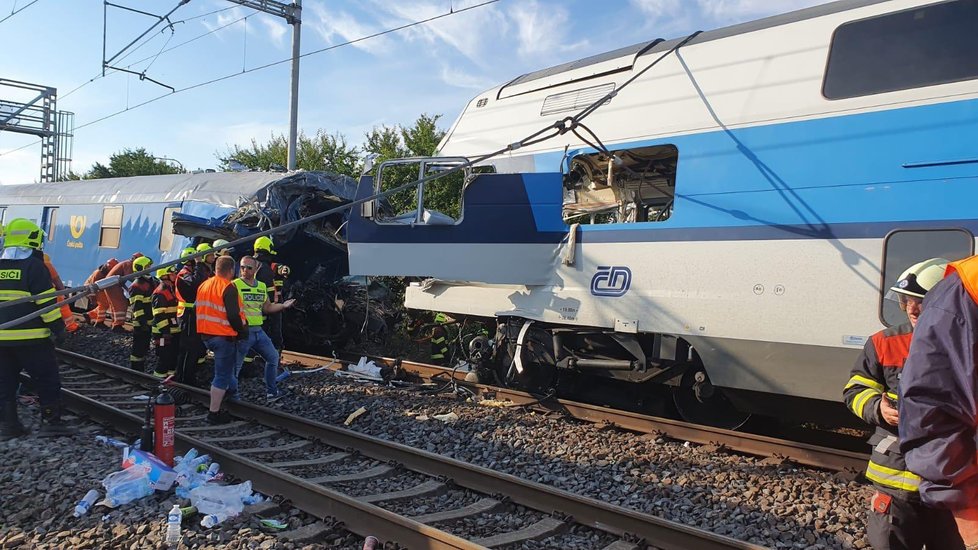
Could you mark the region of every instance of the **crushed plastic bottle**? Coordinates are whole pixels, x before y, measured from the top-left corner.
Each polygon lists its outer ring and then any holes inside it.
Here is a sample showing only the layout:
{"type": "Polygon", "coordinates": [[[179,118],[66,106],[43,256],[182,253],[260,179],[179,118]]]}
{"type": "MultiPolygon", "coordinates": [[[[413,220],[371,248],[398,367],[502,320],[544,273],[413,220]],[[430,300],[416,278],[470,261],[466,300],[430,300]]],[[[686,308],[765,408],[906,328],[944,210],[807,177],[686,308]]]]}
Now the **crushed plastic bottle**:
{"type": "Polygon", "coordinates": [[[95,441],[99,443],[113,447],[120,448],[125,448],[130,446],[127,443],[107,436],[100,435],[95,437],[95,441]]]}
{"type": "Polygon", "coordinates": [[[217,513],[205,515],[201,521],[200,526],[207,528],[212,528],[221,523],[227,519],[232,516],[223,513],[217,513]]]}
{"type": "Polygon", "coordinates": [[[198,455],[198,451],[194,448],[190,448],[185,455],[179,456],[174,456],[174,463],[177,464],[181,463],[184,460],[193,460],[198,455]]]}
{"type": "Polygon", "coordinates": [[[164,541],[170,548],[175,547],[179,544],[181,537],[181,529],[182,513],[179,505],[174,504],[167,515],[167,522],[164,541]]]}
{"type": "Polygon", "coordinates": [[[224,486],[209,484],[195,488],[190,493],[191,503],[203,514],[224,514],[225,518],[239,514],[244,508],[243,499],[251,495],[252,491],[250,480],[240,484],[224,486]]]}
{"type": "Polygon", "coordinates": [[[74,509],[73,516],[76,518],[86,515],[92,506],[98,499],[100,495],[98,491],[94,489],[88,491],[84,497],[77,504],[74,509]]]}
{"type": "Polygon", "coordinates": [[[105,478],[102,483],[106,490],[106,503],[110,507],[116,507],[150,495],[154,492],[149,479],[147,468],[136,465],[118,472],[112,473],[105,478]]]}

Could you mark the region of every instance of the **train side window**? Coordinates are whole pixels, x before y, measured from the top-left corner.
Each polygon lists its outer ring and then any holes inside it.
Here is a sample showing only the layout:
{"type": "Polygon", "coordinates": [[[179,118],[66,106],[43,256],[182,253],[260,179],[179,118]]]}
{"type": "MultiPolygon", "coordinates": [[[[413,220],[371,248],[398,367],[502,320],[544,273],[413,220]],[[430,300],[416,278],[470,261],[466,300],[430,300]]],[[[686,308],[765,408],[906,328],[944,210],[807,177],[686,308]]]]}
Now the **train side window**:
{"type": "Polygon", "coordinates": [[[6,207],[0,207],[0,225],[3,225],[5,222],[5,215],[6,207]]]}
{"type": "Polygon", "coordinates": [[[568,172],[564,178],[563,218],[566,223],[601,224],[647,222],[662,222],[672,217],[679,152],[673,144],[651,146],[611,151],[612,157],[604,153],[583,154],[575,156],[571,159],[568,172]]]}
{"type": "Polygon", "coordinates": [[[101,225],[99,246],[106,248],[119,248],[120,244],[123,215],[123,206],[105,206],[103,209],[101,225]]]}
{"type": "Polygon", "coordinates": [[[45,207],[45,229],[47,232],[47,242],[54,242],[57,225],[57,221],[58,207],[45,207]]]}
{"type": "Polygon", "coordinates": [[[161,231],[159,245],[160,251],[164,252],[169,251],[173,243],[173,230],[172,215],[176,212],[180,211],[180,207],[168,207],[163,209],[163,216],[161,226],[161,231]]]}
{"type": "Polygon", "coordinates": [[[968,231],[961,229],[934,229],[932,230],[897,230],[888,234],[884,242],[884,250],[880,308],[880,320],[887,326],[897,325],[908,321],[905,313],[899,309],[899,305],[894,301],[882,299],[890,287],[894,286],[902,272],[916,263],[935,257],[940,257],[953,261],[971,256],[974,252],[974,236],[968,231]]]}
{"type": "Polygon", "coordinates": [[[849,98],[973,79],[978,77],[978,33],[974,33],[974,22],[978,17],[978,2],[970,1],[944,2],[847,23],[838,27],[833,35],[822,90],[824,97],[831,100],[849,98]]]}

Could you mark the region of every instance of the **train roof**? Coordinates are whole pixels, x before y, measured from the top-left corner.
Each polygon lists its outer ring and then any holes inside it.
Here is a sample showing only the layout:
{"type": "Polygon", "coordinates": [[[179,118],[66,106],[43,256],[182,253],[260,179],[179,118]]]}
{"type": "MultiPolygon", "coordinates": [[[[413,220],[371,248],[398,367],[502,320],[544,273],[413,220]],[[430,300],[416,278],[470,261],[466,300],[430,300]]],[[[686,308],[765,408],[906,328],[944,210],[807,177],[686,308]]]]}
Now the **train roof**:
{"type": "MultiPolygon", "coordinates": [[[[887,0],[841,0],[829,3],[713,30],[704,31],[691,42],[691,44],[709,41],[746,33],[849,10],[886,1],[887,0]]],[[[686,37],[681,37],[664,41],[646,50],[652,42],[644,42],[544,69],[522,75],[501,86],[497,95],[501,95],[506,87],[510,87],[555,75],[580,69],[622,57],[636,57],[667,51],[686,37]]]]}
{"type": "Polygon", "coordinates": [[[238,206],[241,197],[252,197],[271,183],[286,177],[287,173],[273,172],[230,172],[222,173],[179,174],[70,181],[47,184],[0,185],[0,205],[23,204],[45,204],[138,203],[162,203],[192,200],[233,207],[238,206]]]}

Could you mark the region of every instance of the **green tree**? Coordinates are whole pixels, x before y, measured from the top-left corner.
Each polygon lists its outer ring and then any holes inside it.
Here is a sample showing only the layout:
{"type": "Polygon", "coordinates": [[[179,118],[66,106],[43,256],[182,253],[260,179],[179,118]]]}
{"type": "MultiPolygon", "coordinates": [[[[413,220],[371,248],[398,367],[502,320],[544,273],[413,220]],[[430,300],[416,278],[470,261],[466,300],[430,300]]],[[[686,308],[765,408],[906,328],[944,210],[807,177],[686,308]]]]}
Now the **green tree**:
{"type": "MultiPolygon", "coordinates": [[[[345,137],[339,134],[328,134],[322,130],[318,130],[313,138],[301,133],[297,138],[296,162],[297,168],[312,171],[327,171],[346,175],[352,177],[358,177],[360,168],[359,149],[348,144],[345,137]]],[[[224,170],[229,170],[232,159],[248,167],[259,170],[269,170],[274,165],[287,166],[288,140],[284,134],[272,134],[268,142],[262,143],[253,138],[249,147],[234,146],[218,157],[224,170]]]]}
{"type": "Polygon", "coordinates": [[[144,148],[131,149],[127,148],[110,156],[108,166],[96,162],[89,171],[84,174],[84,179],[106,178],[125,177],[147,175],[175,174],[183,171],[156,157],[144,148]]]}

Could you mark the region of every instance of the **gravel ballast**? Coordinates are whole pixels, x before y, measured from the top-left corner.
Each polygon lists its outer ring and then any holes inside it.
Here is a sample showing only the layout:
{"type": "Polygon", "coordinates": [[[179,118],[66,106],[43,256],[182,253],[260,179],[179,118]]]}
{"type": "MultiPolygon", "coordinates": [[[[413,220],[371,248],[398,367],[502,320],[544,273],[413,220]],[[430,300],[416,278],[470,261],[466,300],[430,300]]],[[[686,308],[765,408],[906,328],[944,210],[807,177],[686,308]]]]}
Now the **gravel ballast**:
{"type": "MultiPolygon", "coordinates": [[[[841,474],[787,465],[767,465],[757,458],[706,450],[702,447],[668,439],[641,435],[518,408],[487,407],[446,394],[431,396],[403,389],[384,387],[324,373],[295,374],[280,385],[291,393],[273,407],[300,416],[340,426],[360,406],[368,410],[347,428],[444,455],[568,491],[772,548],[805,548],[828,549],[868,548],[864,531],[864,519],[872,489],[841,474]],[[449,424],[432,418],[453,411],[460,419],[449,424]]],[[[123,365],[129,354],[128,337],[87,328],[72,337],[65,348],[123,365]]],[[[260,378],[241,380],[241,399],[264,405],[265,388],[260,378]]]]}

